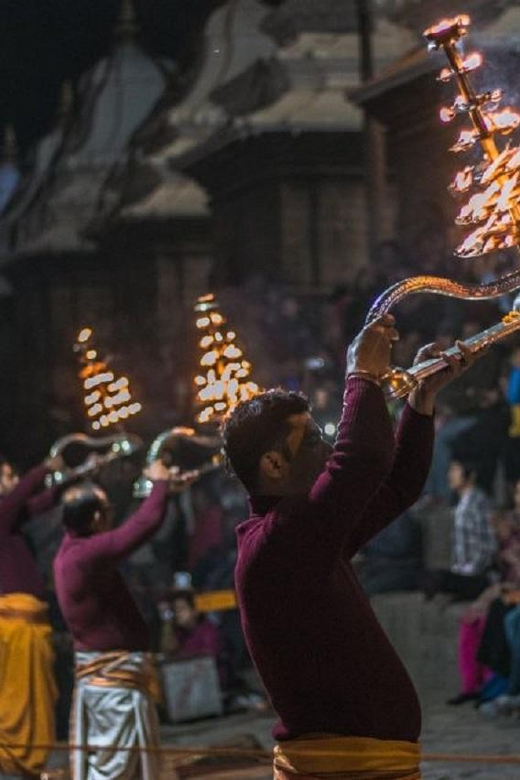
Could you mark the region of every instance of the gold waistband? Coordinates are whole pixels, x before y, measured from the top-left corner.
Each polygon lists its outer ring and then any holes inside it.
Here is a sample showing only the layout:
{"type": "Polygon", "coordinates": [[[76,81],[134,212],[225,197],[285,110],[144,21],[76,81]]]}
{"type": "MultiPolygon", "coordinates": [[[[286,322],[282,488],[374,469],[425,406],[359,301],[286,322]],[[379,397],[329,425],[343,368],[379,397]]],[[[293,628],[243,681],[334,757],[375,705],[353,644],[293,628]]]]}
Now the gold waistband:
{"type": "Polygon", "coordinates": [[[321,775],[357,772],[362,773],[382,773],[381,777],[400,773],[404,777],[418,773],[420,762],[420,746],[416,743],[359,737],[325,736],[299,739],[278,743],[274,749],[274,766],[292,775],[321,775]]]}
{"type": "Polygon", "coordinates": [[[131,653],[126,651],[115,651],[101,654],[87,663],[76,665],[75,672],[76,680],[88,680],[89,685],[100,687],[109,687],[126,688],[138,690],[156,700],[160,699],[158,683],[154,665],[149,655],[144,655],[139,668],[128,666],[131,660],[131,653]]]}

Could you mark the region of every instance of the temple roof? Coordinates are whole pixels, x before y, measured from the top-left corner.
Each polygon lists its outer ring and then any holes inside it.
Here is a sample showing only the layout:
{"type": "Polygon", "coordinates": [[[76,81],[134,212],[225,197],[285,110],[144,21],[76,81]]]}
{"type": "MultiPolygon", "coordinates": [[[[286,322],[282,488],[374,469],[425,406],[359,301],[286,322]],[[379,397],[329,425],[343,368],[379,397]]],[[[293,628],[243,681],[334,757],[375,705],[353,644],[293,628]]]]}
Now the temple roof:
{"type": "MultiPolygon", "coordinates": [[[[155,166],[161,180],[155,193],[148,192],[140,203],[135,202],[131,211],[144,217],[153,214],[160,202],[165,208],[169,198],[173,213],[187,199],[188,203],[202,202],[202,194],[196,192],[197,185],[186,181],[186,167],[194,161],[239,138],[274,132],[359,131],[363,117],[357,106],[346,99],[345,94],[359,84],[358,38],[355,28],[354,3],[341,0],[328,0],[318,3],[313,0],[286,0],[275,10],[256,0],[243,0],[220,8],[211,16],[206,29],[205,55],[198,75],[187,94],[180,99],[174,95],[171,105],[150,119],[136,136],[135,143],[144,161],[155,166]],[[181,186],[182,196],[175,195],[177,185],[181,186]]],[[[414,38],[383,19],[378,21],[376,35],[379,64],[392,61],[403,46],[408,47],[414,38]]]]}
{"type": "MultiPolygon", "coordinates": [[[[409,84],[425,74],[434,73],[442,68],[447,62],[442,52],[429,52],[425,44],[421,43],[382,69],[378,75],[367,84],[350,92],[350,97],[357,105],[366,105],[384,95],[409,84]]],[[[502,15],[493,15],[493,20],[484,27],[475,27],[470,30],[471,48],[502,59],[508,53],[513,54],[519,52],[518,37],[520,30],[520,8],[509,8],[502,15]]],[[[494,86],[503,87],[506,95],[510,92],[514,93],[515,87],[510,84],[498,83],[506,79],[510,82],[510,74],[500,72],[494,66],[490,78],[495,82],[494,86]]]]}
{"type": "Polygon", "coordinates": [[[112,52],[83,76],[78,87],[76,104],[80,107],[72,121],[56,129],[38,144],[31,173],[0,224],[5,233],[5,220],[11,229],[16,224],[7,260],[22,254],[88,252],[93,249],[93,243],[86,235],[89,224],[95,215],[100,194],[113,168],[125,163],[130,137],[148,115],[164,90],[165,74],[162,68],[142,50],[135,38],[135,25],[130,3],[124,0],[112,52]]]}

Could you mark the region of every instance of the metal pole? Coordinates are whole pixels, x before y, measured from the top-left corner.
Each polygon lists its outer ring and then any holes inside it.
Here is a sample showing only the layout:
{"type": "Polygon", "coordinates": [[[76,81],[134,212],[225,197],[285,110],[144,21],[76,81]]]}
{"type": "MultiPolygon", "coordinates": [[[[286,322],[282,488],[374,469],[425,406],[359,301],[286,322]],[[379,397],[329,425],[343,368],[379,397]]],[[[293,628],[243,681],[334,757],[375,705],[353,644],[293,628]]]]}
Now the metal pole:
{"type": "MultiPolygon", "coordinates": [[[[384,223],[384,208],[386,196],[386,159],[385,136],[383,126],[365,110],[364,121],[365,169],[367,234],[367,242],[370,260],[376,263],[378,246],[385,236],[384,223]]],[[[359,73],[361,82],[365,83],[372,79],[374,74],[374,62],[372,42],[372,30],[373,24],[371,0],[356,0],[359,41],[359,73]]]]}

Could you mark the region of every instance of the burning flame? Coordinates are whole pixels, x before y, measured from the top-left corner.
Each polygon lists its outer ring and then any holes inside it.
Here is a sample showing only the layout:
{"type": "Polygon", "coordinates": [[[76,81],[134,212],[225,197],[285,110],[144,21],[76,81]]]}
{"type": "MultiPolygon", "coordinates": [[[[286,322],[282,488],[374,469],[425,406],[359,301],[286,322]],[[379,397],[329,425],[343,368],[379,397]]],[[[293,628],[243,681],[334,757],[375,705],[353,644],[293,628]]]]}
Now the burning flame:
{"type": "Polygon", "coordinates": [[[468,27],[471,21],[468,15],[463,14],[456,17],[443,19],[436,24],[427,29],[424,33],[424,36],[429,39],[442,35],[452,29],[456,30],[456,29],[468,27]]]}
{"type": "Polygon", "coordinates": [[[465,74],[473,71],[477,69],[482,65],[483,61],[483,56],[478,52],[473,52],[465,58],[464,62],[463,60],[462,70],[465,74]]]}
{"type": "Polygon", "coordinates": [[[497,131],[504,135],[508,134],[517,129],[520,124],[520,115],[509,108],[506,108],[499,112],[491,113],[489,116],[489,129],[497,131]]]}
{"type": "Polygon", "coordinates": [[[461,171],[457,173],[454,180],[450,186],[450,190],[459,193],[465,192],[470,189],[473,183],[474,173],[474,166],[468,166],[461,171]]]}
{"type": "Polygon", "coordinates": [[[466,35],[470,20],[466,14],[455,17],[443,19],[426,30],[424,34],[430,49],[444,49],[450,65],[442,69],[438,77],[441,83],[456,79],[459,91],[451,107],[443,107],[440,111],[440,121],[450,122],[463,113],[469,115],[472,124],[462,129],[456,142],[450,149],[455,152],[466,152],[481,144],[484,157],[481,163],[467,166],[457,173],[450,186],[452,194],[472,193],[467,202],[461,207],[456,224],[473,226],[472,231],[455,251],[461,257],[471,257],[520,243],[520,148],[498,139],[512,133],[520,127],[520,114],[509,107],[496,110],[503,94],[499,88],[478,94],[471,84],[469,75],[483,64],[483,55],[476,50],[464,56],[459,45],[460,39],[466,35]]]}
{"type": "Polygon", "coordinates": [[[472,148],[479,138],[479,132],[474,129],[469,130],[462,130],[456,143],[452,146],[450,150],[454,152],[458,152],[467,151],[472,148]]]}
{"type": "Polygon", "coordinates": [[[506,164],[508,156],[512,153],[508,146],[485,170],[481,177],[481,183],[484,185],[496,177],[496,175],[500,173],[506,164]]]}
{"type": "Polygon", "coordinates": [[[519,173],[518,171],[508,179],[502,189],[502,191],[496,205],[497,211],[505,212],[509,209],[510,201],[515,193],[517,186],[519,177],[519,173]]]}
{"type": "Polygon", "coordinates": [[[449,82],[452,77],[453,77],[454,73],[452,69],[450,68],[443,68],[439,74],[437,78],[438,81],[445,83],[449,82]]]}

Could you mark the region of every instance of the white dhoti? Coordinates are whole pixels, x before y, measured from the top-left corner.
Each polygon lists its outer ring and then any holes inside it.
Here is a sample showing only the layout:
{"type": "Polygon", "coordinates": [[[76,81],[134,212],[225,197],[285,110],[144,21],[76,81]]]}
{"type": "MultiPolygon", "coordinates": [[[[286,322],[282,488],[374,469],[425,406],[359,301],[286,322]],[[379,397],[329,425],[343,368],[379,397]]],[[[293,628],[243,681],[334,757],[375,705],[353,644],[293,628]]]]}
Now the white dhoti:
{"type": "Polygon", "coordinates": [[[76,652],[76,684],[71,719],[71,769],[73,780],[159,780],[159,756],[153,749],[159,748],[159,727],[154,696],[157,690],[154,668],[149,656],[144,653],[116,651],[110,653],[76,652]]]}

